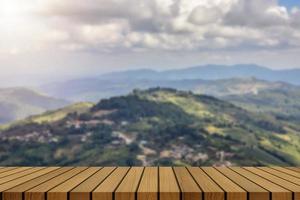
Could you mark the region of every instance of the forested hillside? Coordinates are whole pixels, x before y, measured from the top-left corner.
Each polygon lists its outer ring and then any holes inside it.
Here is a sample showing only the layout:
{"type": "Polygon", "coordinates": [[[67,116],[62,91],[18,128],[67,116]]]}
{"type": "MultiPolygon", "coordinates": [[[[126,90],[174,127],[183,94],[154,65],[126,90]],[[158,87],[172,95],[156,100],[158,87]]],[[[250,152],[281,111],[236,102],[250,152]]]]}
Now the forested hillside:
{"type": "Polygon", "coordinates": [[[286,123],[269,114],[257,114],[243,109],[225,101],[209,96],[201,95],[170,89],[156,88],[142,91],[136,90],[128,95],[102,100],[91,108],[79,113],[74,110],[61,119],[43,121],[33,120],[14,125],[8,129],[1,131],[1,146],[0,165],[157,165],[284,165],[300,165],[300,156],[299,125],[295,123],[286,123]]]}

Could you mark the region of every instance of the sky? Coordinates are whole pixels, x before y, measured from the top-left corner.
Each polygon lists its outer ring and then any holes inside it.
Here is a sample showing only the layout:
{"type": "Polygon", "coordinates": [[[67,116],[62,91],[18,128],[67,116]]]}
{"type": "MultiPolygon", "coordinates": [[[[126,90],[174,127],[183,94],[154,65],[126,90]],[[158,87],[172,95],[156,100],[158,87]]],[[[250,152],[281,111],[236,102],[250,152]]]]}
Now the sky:
{"type": "Polygon", "coordinates": [[[284,6],[288,9],[290,9],[296,6],[300,7],[298,6],[300,6],[300,1],[298,0],[280,0],[279,3],[280,5],[284,6]]]}
{"type": "Polygon", "coordinates": [[[254,63],[276,69],[300,68],[300,0],[133,0],[6,0],[0,0],[0,88],[13,85],[40,84],[96,75],[112,71],[142,68],[150,68],[160,70],[207,64],[224,64],[229,65],[241,63],[254,63]]]}

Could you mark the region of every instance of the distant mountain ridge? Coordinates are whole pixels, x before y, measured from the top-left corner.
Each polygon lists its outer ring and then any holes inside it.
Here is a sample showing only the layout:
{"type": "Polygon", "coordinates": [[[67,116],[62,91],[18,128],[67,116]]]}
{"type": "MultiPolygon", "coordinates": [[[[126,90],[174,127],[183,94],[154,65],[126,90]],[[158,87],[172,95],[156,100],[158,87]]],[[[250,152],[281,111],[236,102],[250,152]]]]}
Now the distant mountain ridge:
{"type": "Polygon", "coordinates": [[[240,64],[236,65],[210,65],[196,66],[187,68],[171,70],[161,71],[157,71],[148,69],[132,70],[120,72],[116,72],[105,74],[99,77],[99,79],[109,80],[128,79],[136,79],[159,80],[171,80],[194,79],[212,80],[225,79],[235,78],[256,77],[254,78],[270,81],[279,81],[286,82],[292,84],[300,85],[300,69],[274,70],[266,67],[253,64],[240,64]]]}
{"type": "Polygon", "coordinates": [[[65,106],[69,104],[69,102],[64,100],[50,97],[27,88],[17,87],[13,88],[0,88],[0,124],[8,123],[17,120],[22,119],[31,115],[39,114],[49,110],[57,109],[65,106]]]}
{"type": "MultiPolygon", "coordinates": [[[[196,92],[196,89],[201,86],[214,85],[220,84],[222,80],[226,80],[227,84],[230,79],[240,80],[243,81],[250,78],[260,80],[274,82],[283,82],[296,85],[300,85],[300,69],[280,70],[274,70],[264,67],[252,64],[244,64],[239,65],[228,66],[222,65],[206,65],[180,69],[161,71],[157,71],[149,69],[143,69],[114,72],[88,78],[71,80],[58,83],[49,84],[41,86],[41,90],[49,95],[74,101],[96,101],[102,98],[107,98],[118,95],[124,95],[136,88],[143,89],[147,89],[153,87],[167,87],[182,90],[190,90],[196,92]]],[[[204,94],[217,95],[213,92],[204,94]]]]}
{"type": "Polygon", "coordinates": [[[164,80],[132,79],[128,78],[128,79],[111,80],[95,79],[96,78],[91,79],[73,80],[62,83],[45,86],[42,90],[53,96],[74,101],[90,101],[95,102],[100,99],[112,97],[114,96],[125,95],[136,89],[146,89],[156,87],[174,88],[175,89],[187,91],[192,91],[198,94],[205,94],[219,97],[231,95],[242,95],[251,93],[255,94],[262,90],[275,89],[288,89],[292,88],[300,91],[300,87],[282,82],[272,82],[261,80],[251,77],[249,78],[237,78],[214,80],[189,79],[177,80],[164,80]]]}

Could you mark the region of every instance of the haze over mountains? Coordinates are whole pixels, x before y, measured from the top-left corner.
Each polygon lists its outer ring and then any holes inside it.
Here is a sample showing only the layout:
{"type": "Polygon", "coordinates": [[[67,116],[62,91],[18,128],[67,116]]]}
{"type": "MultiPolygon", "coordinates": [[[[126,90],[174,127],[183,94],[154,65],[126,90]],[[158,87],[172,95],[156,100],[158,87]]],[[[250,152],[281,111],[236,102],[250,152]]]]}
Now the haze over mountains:
{"type": "Polygon", "coordinates": [[[101,75],[96,77],[72,80],[60,83],[55,83],[42,86],[41,89],[52,96],[66,99],[74,101],[92,101],[96,102],[100,99],[114,96],[127,94],[135,88],[144,89],[155,87],[165,87],[174,88],[182,90],[190,90],[197,93],[202,93],[217,96],[236,94],[243,94],[268,87],[277,87],[285,84],[277,83],[267,83],[266,81],[277,82],[284,82],[297,85],[300,85],[300,69],[286,70],[274,70],[256,65],[236,65],[232,66],[216,65],[211,65],[195,67],[183,69],[163,71],[160,72],[152,70],[145,69],[117,72],[101,75]],[[240,85],[244,85],[244,87],[238,88],[240,85]],[[264,82],[259,80],[265,80],[264,82]]]}
{"type": "MultiPolygon", "coordinates": [[[[155,87],[172,88],[187,91],[192,91],[197,94],[205,94],[223,98],[232,95],[236,96],[229,99],[240,104],[246,102],[249,107],[252,103],[247,101],[250,97],[242,98],[241,95],[254,95],[266,90],[272,90],[272,94],[277,93],[281,93],[281,100],[289,97],[289,92],[296,93],[300,90],[298,86],[291,85],[290,83],[296,84],[300,82],[296,77],[300,77],[299,70],[287,70],[277,71],[255,65],[238,65],[232,66],[208,65],[176,70],[160,71],[148,70],[144,69],[110,73],[90,78],[70,80],[65,82],[49,84],[41,86],[39,90],[51,97],[51,102],[47,99],[45,95],[39,95],[45,97],[38,100],[31,100],[26,102],[18,101],[19,97],[25,95],[33,98],[40,94],[32,91],[28,94],[20,89],[14,91],[13,95],[18,95],[18,97],[13,97],[17,103],[7,102],[10,99],[5,92],[0,93],[0,98],[3,99],[0,105],[2,113],[6,114],[1,118],[0,123],[5,123],[24,118],[32,115],[39,114],[47,110],[59,108],[66,105],[66,101],[79,102],[86,101],[97,102],[101,99],[121,95],[125,95],[136,89],[146,89],[155,87]],[[65,102],[59,99],[65,99],[65,102]]],[[[294,109],[291,105],[289,109],[294,109]]],[[[27,93],[31,90],[26,89],[27,93]]],[[[9,91],[13,89],[5,89],[9,91]]]]}
{"type": "Polygon", "coordinates": [[[261,79],[271,81],[281,81],[293,84],[300,84],[299,76],[300,74],[300,69],[277,70],[273,70],[269,68],[253,64],[240,64],[231,66],[223,65],[209,65],[197,66],[186,68],[173,70],[159,71],[151,70],[147,69],[133,70],[121,72],[117,72],[101,75],[100,79],[108,80],[115,79],[113,80],[126,79],[139,79],[162,80],[171,80],[190,79],[194,79],[213,80],[235,78],[256,77],[257,79],[261,79]]]}
{"type": "MultiPolygon", "coordinates": [[[[191,68],[184,70],[175,70],[169,73],[144,70],[111,73],[94,78],[74,80],[43,86],[43,91],[56,98],[46,97],[35,92],[25,89],[14,90],[11,102],[21,99],[18,103],[18,111],[22,113],[23,108],[27,108],[32,112],[15,119],[26,118],[14,122],[8,125],[0,127],[2,153],[0,157],[0,164],[5,165],[87,165],[91,164],[108,165],[147,165],[151,164],[170,165],[202,164],[213,165],[298,165],[300,161],[300,86],[282,81],[286,75],[269,77],[264,80],[263,72],[271,70],[255,66],[244,65],[229,68],[236,72],[227,74],[221,73],[226,67],[215,66],[210,70],[219,70],[219,76],[210,76],[208,67],[191,68]],[[83,102],[60,108],[68,103],[58,98],[66,99],[74,102],[85,101],[92,101],[95,103],[83,102]],[[53,110],[41,114],[41,110],[36,111],[36,107],[53,110]],[[34,105],[27,106],[27,100],[34,105]],[[25,117],[33,114],[39,114],[34,116],[25,117]],[[54,110],[56,106],[61,109],[54,110]]],[[[7,99],[7,92],[2,92],[3,99],[7,99]]]]}
{"type": "Polygon", "coordinates": [[[5,89],[0,89],[0,124],[12,122],[12,121],[22,119],[31,115],[40,114],[48,110],[52,110],[66,106],[70,102],[63,100],[47,96],[26,88],[7,88],[5,89]]]}

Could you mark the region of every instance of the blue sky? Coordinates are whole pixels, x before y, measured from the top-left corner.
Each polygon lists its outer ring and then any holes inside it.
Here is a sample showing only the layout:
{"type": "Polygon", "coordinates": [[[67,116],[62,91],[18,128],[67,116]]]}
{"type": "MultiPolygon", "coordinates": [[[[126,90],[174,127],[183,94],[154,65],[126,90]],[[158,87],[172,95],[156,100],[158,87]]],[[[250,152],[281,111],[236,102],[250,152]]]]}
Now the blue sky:
{"type": "Polygon", "coordinates": [[[291,8],[295,6],[300,6],[300,0],[279,0],[279,3],[284,6],[285,6],[290,9],[291,8]]]}

